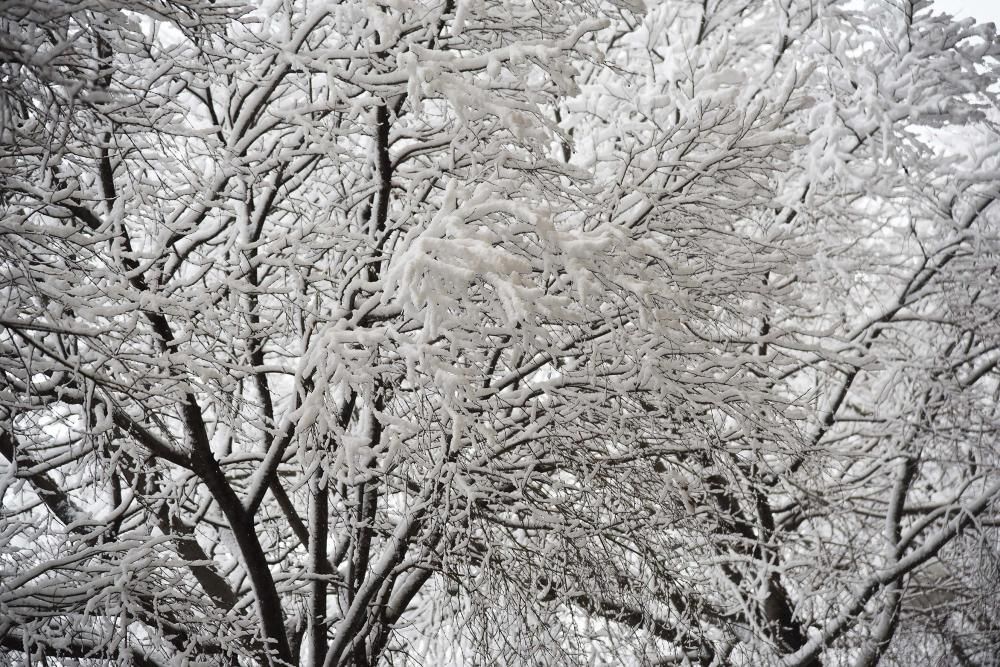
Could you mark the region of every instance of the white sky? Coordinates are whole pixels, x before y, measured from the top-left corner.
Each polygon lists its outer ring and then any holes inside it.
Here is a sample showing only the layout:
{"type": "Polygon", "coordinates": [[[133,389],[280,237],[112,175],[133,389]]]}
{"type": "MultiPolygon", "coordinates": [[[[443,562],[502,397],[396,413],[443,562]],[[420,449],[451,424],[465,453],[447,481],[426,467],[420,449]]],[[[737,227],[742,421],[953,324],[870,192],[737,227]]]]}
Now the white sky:
{"type": "Polygon", "coordinates": [[[1000,27],[1000,0],[935,0],[935,6],[940,9],[951,13],[960,18],[972,17],[979,22],[993,22],[1000,27]]]}

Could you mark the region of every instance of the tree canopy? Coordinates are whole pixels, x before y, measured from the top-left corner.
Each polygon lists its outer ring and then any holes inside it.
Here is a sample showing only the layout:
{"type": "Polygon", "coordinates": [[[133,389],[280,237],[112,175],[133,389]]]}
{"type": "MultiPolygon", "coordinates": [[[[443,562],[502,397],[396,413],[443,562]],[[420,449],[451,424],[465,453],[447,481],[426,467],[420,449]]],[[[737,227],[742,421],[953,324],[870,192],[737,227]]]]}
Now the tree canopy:
{"type": "Polygon", "coordinates": [[[921,0],[269,0],[249,5],[231,0],[12,0],[0,4],[0,656],[14,665],[166,665],[356,667],[383,665],[993,665],[1000,652],[1000,403],[1000,39],[994,26],[953,18],[921,0]]]}

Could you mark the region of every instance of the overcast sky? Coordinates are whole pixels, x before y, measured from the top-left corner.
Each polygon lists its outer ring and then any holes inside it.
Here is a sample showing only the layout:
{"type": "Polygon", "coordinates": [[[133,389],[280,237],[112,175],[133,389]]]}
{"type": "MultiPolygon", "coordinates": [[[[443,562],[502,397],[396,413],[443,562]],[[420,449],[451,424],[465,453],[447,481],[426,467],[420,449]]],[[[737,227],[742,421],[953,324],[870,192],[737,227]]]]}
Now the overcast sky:
{"type": "Polygon", "coordinates": [[[947,11],[961,18],[972,17],[979,22],[992,22],[1000,24],[1000,0],[936,0],[936,5],[942,10],[947,11]]]}

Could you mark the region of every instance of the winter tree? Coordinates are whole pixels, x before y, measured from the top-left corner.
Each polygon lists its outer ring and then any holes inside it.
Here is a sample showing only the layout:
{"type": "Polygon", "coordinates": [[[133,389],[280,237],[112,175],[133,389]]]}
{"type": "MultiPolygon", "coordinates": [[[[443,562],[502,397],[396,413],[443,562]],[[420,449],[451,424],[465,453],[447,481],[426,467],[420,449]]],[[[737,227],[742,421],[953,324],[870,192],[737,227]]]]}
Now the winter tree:
{"type": "Polygon", "coordinates": [[[993,26],[952,19],[924,0],[273,0],[245,6],[230,0],[7,0],[0,9],[0,660],[12,665],[629,665],[993,665],[1000,650],[1000,466],[1000,129],[997,106],[1000,42],[993,26]]]}

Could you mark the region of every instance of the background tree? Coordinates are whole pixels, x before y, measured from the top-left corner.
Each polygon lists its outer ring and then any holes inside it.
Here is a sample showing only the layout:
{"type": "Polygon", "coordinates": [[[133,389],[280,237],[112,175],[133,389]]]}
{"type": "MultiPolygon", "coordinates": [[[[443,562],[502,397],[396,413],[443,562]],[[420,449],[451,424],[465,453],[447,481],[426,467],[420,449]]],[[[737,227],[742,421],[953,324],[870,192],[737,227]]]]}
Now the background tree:
{"type": "Polygon", "coordinates": [[[200,0],[134,3],[5,3],[0,40],[0,265],[4,302],[0,343],[0,646],[12,662],[348,666],[407,663],[905,665],[919,658],[988,665],[1000,642],[996,615],[982,594],[997,564],[997,155],[997,32],[935,13],[929,3],[741,0],[648,3],[556,1],[270,2],[254,8],[200,0]]]}

